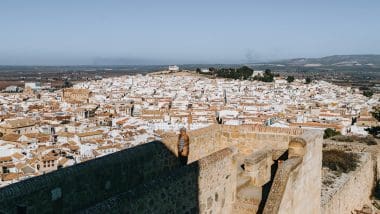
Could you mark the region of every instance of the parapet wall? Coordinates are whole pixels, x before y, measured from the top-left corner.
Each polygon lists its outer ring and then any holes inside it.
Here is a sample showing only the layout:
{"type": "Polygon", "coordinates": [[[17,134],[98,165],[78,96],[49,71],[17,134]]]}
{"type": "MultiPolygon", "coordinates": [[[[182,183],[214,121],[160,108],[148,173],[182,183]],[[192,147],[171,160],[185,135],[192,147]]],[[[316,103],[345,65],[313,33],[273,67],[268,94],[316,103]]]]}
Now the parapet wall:
{"type": "Polygon", "coordinates": [[[237,170],[236,165],[233,159],[233,153],[231,149],[224,149],[219,152],[213,154],[199,161],[199,175],[198,181],[199,187],[199,213],[232,213],[232,205],[235,199],[236,191],[236,176],[237,170]]]}
{"type": "Polygon", "coordinates": [[[338,150],[342,150],[344,147],[344,151],[348,151],[352,152],[357,153],[363,152],[368,153],[372,156],[373,163],[375,168],[375,173],[376,180],[380,180],[380,154],[378,150],[373,148],[375,147],[376,149],[376,146],[372,145],[368,145],[359,143],[345,142],[339,142],[330,140],[326,142],[325,142],[323,146],[324,151],[325,150],[331,150],[335,149],[338,150]]]}
{"type": "MultiPolygon", "coordinates": [[[[239,145],[239,149],[243,152],[250,153],[254,150],[258,150],[267,148],[275,150],[287,150],[289,141],[292,137],[301,135],[304,131],[304,130],[297,128],[285,128],[269,127],[257,125],[242,125],[238,126],[226,125],[211,125],[211,126],[189,132],[190,144],[189,162],[193,162],[222,149],[232,146],[239,145]]],[[[177,155],[177,146],[178,136],[173,133],[169,134],[162,135],[162,140],[173,153],[177,155]]]]}
{"type": "Polygon", "coordinates": [[[280,164],[275,176],[271,191],[267,202],[265,206],[264,213],[267,214],[276,213],[280,212],[281,207],[283,198],[289,197],[288,195],[290,192],[286,189],[288,185],[294,182],[293,178],[294,174],[299,172],[300,168],[300,164],[302,163],[302,157],[293,158],[288,160],[283,163],[278,163],[280,164]]]}
{"type": "Polygon", "coordinates": [[[345,213],[351,213],[355,210],[361,210],[364,204],[371,205],[370,197],[372,193],[372,189],[374,185],[374,172],[373,161],[368,153],[361,153],[361,158],[360,165],[355,171],[348,174],[349,178],[337,191],[330,199],[322,204],[322,213],[326,214],[345,213]]]}
{"type": "Polygon", "coordinates": [[[291,139],[291,143],[294,141],[305,146],[301,148],[289,148],[289,154],[290,158],[283,163],[279,164],[279,168],[275,176],[272,188],[266,205],[263,213],[282,213],[301,214],[305,213],[316,214],[321,212],[320,208],[321,194],[321,178],[322,156],[322,133],[317,131],[307,131],[298,137],[291,139]]]}
{"type": "Polygon", "coordinates": [[[297,128],[286,129],[284,128],[271,127],[256,125],[252,125],[230,126],[224,125],[220,127],[221,138],[220,138],[222,144],[226,144],[229,146],[233,146],[237,145],[241,153],[251,154],[253,151],[265,149],[276,150],[285,150],[288,148],[288,144],[291,138],[302,134],[304,130],[297,128]]]}
{"type": "Polygon", "coordinates": [[[16,213],[16,206],[27,206],[27,213],[53,213],[58,210],[64,213],[72,213],[99,202],[118,194],[129,190],[142,183],[148,182],[161,174],[171,171],[179,167],[180,164],[176,157],[160,142],[153,142],[122,151],[73,166],[65,168],[40,176],[28,179],[24,181],[13,184],[0,189],[0,212],[9,213],[16,213]]]}
{"type": "Polygon", "coordinates": [[[184,167],[175,170],[167,175],[151,181],[148,183],[109,199],[85,210],[81,213],[95,214],[93,213],[191,213],[231,213],[232,206],[236,189],[236,168],[233,162],[232,154],[232,149],[224,149],[184,167]]]}
{"type": "MultiPolygon", "coordinates": [[[[220,137],[220,125],[211,125],[211,126],[204,128],[188,132],[189,138],[189,163],[196,161],[222,149],[226,148],[231,145],[225,142],[221,142],[220,137]]],[[[168,133],[161,136],[162,140],[167,146],[174,154],[178,154],[178,150],[177,146],[178,140],[178,136],[174,133],[168,133]]]]}

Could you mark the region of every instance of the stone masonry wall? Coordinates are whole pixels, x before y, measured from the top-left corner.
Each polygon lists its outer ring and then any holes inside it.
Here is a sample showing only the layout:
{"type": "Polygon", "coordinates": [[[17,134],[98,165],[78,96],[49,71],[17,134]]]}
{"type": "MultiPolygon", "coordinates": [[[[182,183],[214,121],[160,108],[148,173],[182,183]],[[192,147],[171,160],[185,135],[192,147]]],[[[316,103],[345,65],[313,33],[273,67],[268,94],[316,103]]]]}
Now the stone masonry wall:
{"type": "Polygon", "coordinates": [[[380,151],[376,148],[380,146],[378,145],[368,145],[360,143],[344,142],[335,141],[331,140],[325,140],[324,143],[324,149],[329,150],[336,149],[341,151],[343,147],[345,151],[349,151],[357,153],[358,152],[363,152],[371,154],[373,162],[375,169],[375,174],[376,180],[380,180],[380,151]]]}
{"type": "MultiPolygon", "coordinates": [[[[277,172],[275,178],[264,212],[265,213],[278,213],[301,214],[305,213],[314,214],[321,212],[320,206],[321,192],[321,178],[322,156],[322,133],[315,131],[307,131],[296,140],[305,142],[305,152],[303,156],[297,157],[293,157],[283,163],[285,168],[282,170],[287,173],[277,175],[277,172]],[[303,160],[300,162],[296,161],[299,157],[303,160]],[[276,187],[276,183],[282,184],[276,187]]],[[[280,164],[278,172],[281,172],[282,168],[280,164]]]]}
{"type": "MultiPolygon", "coordinates": [[[[297,136],[303,133],[302,129],[295,128],[289,129],[283,128],[269,127],[257,125],[242,125],[238,126],[224,125],[210,125],[212,126],[188,132],[190,140],[190,145],[189,162],[193,162],[222,149],[232,146],[238,145],[240,150],[247,153],[252,153],[252,151],[267,148],[275,150],[286,150],[288,146],[288,143],[291,137],[297,136]]],[[[173,153],[177,154],[177,147],[178,135],[171,133],[162,135],[162,140],[173,153]]]]}
{"type": "Polygon", "coordinates": [[[198,180],[199,188],[199,202],[200,206],[199,213],[231,213],[232,209],[232,205],[235,199],[236,191],[236,174],[237,169],[233,159],[233,153],[231,149],[224,149],[219,152],[213,154],[199,161],[199,169],[200,175],[198,180]]]}
{"type": "Polygon", "coordinates": [[[111,198],[105,201],[87,209],[82,212],[90,214],[99,213],[231,213],[236,188],[236,173],[232,156],[233,154],[231,149],[224,149],[184,167],[177,169],[165,176],[163,176],[148,183],[140,186],[127,192],[111,198]]]}
{"type": "Polygon", "coordinates": [[[294,183],[292,174],[299,172],[300,165],[302,162],[302,157],[296,157],[289,159],[284,162],[280,162],[270,191],[270,194],[266,203],[263,213],[266,214],[276,213],[280,212],[281,202],[284,197],[290,197],[286,195],[290,193],[290,192],[286,190],[288,184],[294,183]]]}
{"type": "Polygon", "coordinates": [[[232,126],[222,125],[221,128],[221,142],[230,146],[238,145],[238,147],[241,153],[251,154],[252,152],[263,149],[278,150],[285,150],[288,148],[288,144],[291,137],[298,136],[302,134],[303,130],[298,128],[290,129],[252,125],[232,126]]]}
{"type": "Polygon", "coordinates": [[[322,205],[322,213],[326,214],[345,213],[350,213],[356,209],[360,211],[364,204],[370,205],[370,198],[374,182],[374,174],[373,161],[368,153],[361,153],[361,164],[359,168],[353,172],[349,172],[349,178],[335,194],[327,201],[322,205]]]}
{"type": "MultiPolygon", "coordinates": [[[[26,206],[28,213],[70,213],[82,211],[89,213],[108,213],[115,209],[120,212],[143,213],[176,213],[184,211],[190,213],[230,213],[232,205],[235,199],[236,183],[236,170],[235,156],[237,152],[250,153],[264,148],[275,150],[287,149],[290,137],[302,135],[303,130],[266,127],[253,125],[234,126],[220,125],[212,126],[189,132],[190,142],[190,150],[189,165],[181,167],[177,157],[177,144],[178,136],[174,134],[168,134],[161,136],[164,143],[158,142],[153,142],[52,172],[45,175],[32,178],[0,189],[0,212],[15,213],[18,205],[26,206]],[[232,152],[231,146],[235,147],[232,152]]],[[[292,179],[300,187],[294,191],[289,188],[285,191],[293,194],[291,199],[296,207],[290,207],[298,210],[310,210],[310,205],[300,202],[305,198],[312,196],[319,205],[320,189],[318,185],[313,188],[311,184],[315,185],[315,179],[320,181],[321,155],[319,148],[319,135],[311,136],[306,135],[305,140],[312,142],[310,152],[305,155],[300,172],[292,179]],[[303,191],[305,187],[311,192],[303,191]],[[315,153],[311,159],[311,152],[315,153]]],[[[283,194],[290,197],[292,194],[283,194]]]]}
{"type": "Polygon", "coordinates": [[[122,151],[73,166],[65,168],[40,176],[28,179],[24,181],[13,184],[0,189],[0,212],[9,213],[16,213],[16,206],[21,205],[27,206],[27,213],[71,213],[97,203],[118,194],[129,190],[139,184],[147,182],[166,172],[174,170],[180,166],[178,159],[160,142],[153,142],[122,151]]]}

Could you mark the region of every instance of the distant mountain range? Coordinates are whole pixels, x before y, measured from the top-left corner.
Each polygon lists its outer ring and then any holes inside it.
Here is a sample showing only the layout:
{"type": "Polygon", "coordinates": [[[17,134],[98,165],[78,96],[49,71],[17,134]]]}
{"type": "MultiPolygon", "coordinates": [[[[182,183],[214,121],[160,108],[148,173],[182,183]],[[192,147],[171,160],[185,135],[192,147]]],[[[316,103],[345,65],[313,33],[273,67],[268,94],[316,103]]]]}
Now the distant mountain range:
{"type": "Polygon", "coordinates": [[[357,66],[380,67],[380,55],[335,55],[319,58],[297,58],[293,59],[276,61],[270,64],[276,64],[288,66],[298,66],[311,67],[334,66],[348,66],[352,67],[357,66]]]}

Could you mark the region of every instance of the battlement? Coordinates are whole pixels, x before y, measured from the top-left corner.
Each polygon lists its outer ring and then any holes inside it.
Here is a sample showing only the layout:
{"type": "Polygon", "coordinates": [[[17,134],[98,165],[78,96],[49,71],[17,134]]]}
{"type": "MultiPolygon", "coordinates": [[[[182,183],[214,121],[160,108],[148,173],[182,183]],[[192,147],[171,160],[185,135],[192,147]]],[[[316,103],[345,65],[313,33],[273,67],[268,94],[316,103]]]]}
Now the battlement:
{"type": "Polygon", "coordinates": [[[322,133],[299,130],[246,125],[240,126],[214,125],[206,128],[189,132],[190,149],[189,164],[182,167],[176,156],[178,136],[172,133],[162,134],[162,142],[156,141],[129,149],[40,176],[16,183],[0,189],[0,212],[15,213],[21,208],[29,213],[52,212],[71,213],[75,212],[90,213],[150,213],[154,212],[165,213],[249,213],[266,210],[278,212],[284,208],[293,210],[314,209],[317,214],[320,209],[320,185],[314,181],[320,180],[320,166],[322,133]],[[308,209],[300,202],[300,198],[310,198],[313,202],[308,204],[308,209]],[[294,158],[298,158],[297,165],[292,165],[294,158]],[[283,160],[283,164],[277,164],[283,160]]]}

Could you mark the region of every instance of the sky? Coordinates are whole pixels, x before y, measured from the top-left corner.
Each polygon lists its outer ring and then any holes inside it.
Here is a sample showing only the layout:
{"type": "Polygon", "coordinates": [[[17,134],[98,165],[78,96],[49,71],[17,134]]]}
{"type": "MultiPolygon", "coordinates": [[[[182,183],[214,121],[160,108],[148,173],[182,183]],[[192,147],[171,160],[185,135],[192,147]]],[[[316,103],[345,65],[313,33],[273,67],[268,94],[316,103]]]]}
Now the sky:
{"type": "Polygon", "coordinates": [[[122,0],[0,0],[0,65],[82,65],[107,64],[177,64],[210,63],[241,63],[258,62],[300,57],[319,57],[338,54],[380,54],[380,0],[265,0],[193,0],[189,1],[181,0],[122,0]]]}

